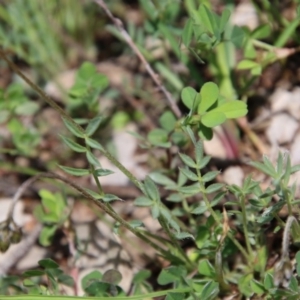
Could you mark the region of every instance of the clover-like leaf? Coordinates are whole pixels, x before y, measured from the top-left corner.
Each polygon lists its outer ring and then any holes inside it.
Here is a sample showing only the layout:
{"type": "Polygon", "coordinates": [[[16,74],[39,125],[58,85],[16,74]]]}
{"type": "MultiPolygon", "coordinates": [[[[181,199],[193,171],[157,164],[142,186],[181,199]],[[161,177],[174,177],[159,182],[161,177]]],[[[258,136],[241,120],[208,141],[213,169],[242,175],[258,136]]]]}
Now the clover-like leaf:
{"type": "Polygon", "coordinates": [[[198,107],[198,112],[200,115],[204,113],[217,101],[219,94],[219,90],[218,86],[215,83],[211,82],[206,82],[202,87],[200,92],[201,98],[201,99],[200,103],[198,107]]]}
{"type": "Polygon", "coordinates": [[[225,122],[226,120],[226,116],[223,112],[217,111],[215,109],[205,114],[201,119],[201,123],[202,121],[203,125],[209,128],[215,127],[225,122]]]}
{"type": "Polygon", "coordinates": [[[223,112],[227,119],[233,119],[242,117],[246,115],[248,111],[247,106],[247,104],[242,101],[236,100],[231,100],[233,101],[229,101],[221,105],[215,109],[214,110],[214,111],[223,112]]]}
{"type": "Polygon", "coordinates": [[[192,109],[193,107],[197,107],[198,103],[196,103],[197,94],[198,94],[196,90],[191,87],[186,87],[182,90],[181,94],[181,98],[183,102],[187,108],[192,109]]]}

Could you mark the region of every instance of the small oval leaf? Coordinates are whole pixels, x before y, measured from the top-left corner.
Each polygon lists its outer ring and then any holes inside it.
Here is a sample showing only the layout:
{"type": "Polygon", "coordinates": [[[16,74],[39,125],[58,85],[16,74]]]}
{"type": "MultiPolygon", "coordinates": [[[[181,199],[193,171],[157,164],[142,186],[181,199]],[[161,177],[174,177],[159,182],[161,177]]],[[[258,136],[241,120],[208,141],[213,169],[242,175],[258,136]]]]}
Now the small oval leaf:
{"type": "Polygon", "coordinates": [[[85,131],[87,136],[92,136],[99,126],[103,120],[105,118],[102,116],[98,116],[90,120],[87,127],[85,131]]]}
{"type": "Polygon", "coordinates": [[[115,173],[111,170],[107,169],[101,169],[103,168],[95,170],[94,174],[98,177],[106,176],[115,173]]]}
{"type": "Polygon", "coordinates": [[[226,115],[222,112],[221,112],[213,110],[205,114],[201,119],[202,124],[209,128],[215,127],[225,122],[226,120],[226,115]]]}
{"type": "Polygon", "coordinates": [[[66,173],[76,176],[83,176],[91,174],[89,173],[91,172],[87,169],[81,169],[69,167],[59,165],[59,169],[60,168],[66,172],[66,173]]]}
{"type": "Polygon", "coordinates": [[[60,137],[67,146],[71,149],[76,152],[83,153],[87,151],[87,149],[79,144],[68,138],[64,137],[65,136],[60,135],[60,137]]]}
{"type": "Polygon", "coordinates": [[[202,87],[200,92],[201,98],[201,99],[200,103],[198,107],[198,112],[200,115],[204,113],[217,101],[219,94],[219,89],[218,87],[215,83],[211,82],[206,82],[202,87]]]}
{"type": "Polygon", "coordinates": [[[187,108],[192,109],[193,107],[197,107],[198,104],[196,102],[197,94],[198,94],[196,90],[191,87],[185,87],[182,91],[181,93],[181,97],[182,101],[187,108]]]}
{"type": "Polygon", "coordinates": [[[95,140],[90,138],[86,138],[85,140],[86,144],[90,146],[92,148],[97,149],[103,152],[105,151],[101,144],[99,143],[95,140]]]}
{"type": "Polygon", "coordinates": [[[79,125],[74,122],[75,123],[73,123],[64,117],[62,117],[62,119],[65,125],[70,132],[76,136],[82,138],[84,138],[85,135],[83,131],[81,131],[79,125]]]}
{"type": "Polygon", "coordinates": [[[105,194],[103,198],[102,197],[103,202],[109,202],[113,201],[120,200],[122,201],[123,200],[118,197],[118,196],[111,194],[105,194]]]}

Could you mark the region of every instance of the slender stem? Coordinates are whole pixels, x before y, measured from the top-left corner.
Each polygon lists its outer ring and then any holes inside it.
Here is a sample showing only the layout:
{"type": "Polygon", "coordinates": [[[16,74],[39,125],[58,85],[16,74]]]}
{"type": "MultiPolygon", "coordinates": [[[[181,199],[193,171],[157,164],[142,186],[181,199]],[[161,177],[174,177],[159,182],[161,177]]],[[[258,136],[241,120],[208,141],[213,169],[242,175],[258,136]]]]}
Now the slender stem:
{"type": "Polygon", "coordinates": [[[140,230],[134,228],[114,211],[103,203],[94,198],[81,187],[76,184],[70,180],[66,178],[56,174],[52,173],[40,173],[25,181],[15,194],[14,199],[12,205],[10,209],[9,216],[13,215],[13,211],[16,203],[20,198],[25,189],[29,187],[32,183],[39,179],[44,178],[48,178],[57,179],[64,182],[75,189],[79,192],[86,198],[94,203],[114,219],[127,229],[140,238],[145,242],[151,246],[162,254],[166,256],[170,256],[170,254],[165,250],[145,236],[140,230]]]}
{"type": "Polygon", "coordinates": [[[245,203],[245,197],[244,194],[241,198],[240,202],[241,206],[242,214],[242,219],[244,235],[247,249],[250,256],[253,260],[253,253],[249,238],[249,234],[247,224],[246,206],[245,203]]]}
{"type": "Polygon", "coordinates": [[[100,6],[104,11],[109,18],[114,24],[126,42],[137,56],[145,67],[146,70],[160,91],[163,93],[167,100],[169,106],[178,119],[182,116],[181,112],[175,101],[165,87],[160,81],[159,77],[152,68],[145,58],[124,27],[120,19],[116,18],[111,12],[103,0],[94,0],[94,2],[100,6]]]}
{"type": "Polygon", "coordinates": [[[258,47],[269,51],[273,51],[276,47],[273,46],[261,41],[255,39],[253,40],[252,41],[253,45],[258,47]]]}

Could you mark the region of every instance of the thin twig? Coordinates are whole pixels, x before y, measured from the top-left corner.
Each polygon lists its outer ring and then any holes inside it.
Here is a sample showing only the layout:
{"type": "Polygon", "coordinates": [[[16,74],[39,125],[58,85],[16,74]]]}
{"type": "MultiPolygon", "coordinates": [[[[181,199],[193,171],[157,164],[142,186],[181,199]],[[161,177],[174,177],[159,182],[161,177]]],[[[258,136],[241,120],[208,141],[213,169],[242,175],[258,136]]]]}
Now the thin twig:
{"type": "Polygon", "coordinates": [[[50,172],[48,173],[41,173],[31,178],[23,183],[16,193],[10,210],[10,214],[12,214],[16,203],[19,199],[24,191],[33,183],[37,180],[44,178],[48,178],[57,179],[67,184],[72,187],[80,193],[87,199],[94,203],[109,215],[123,226],[141,239],[145,242],[164,255],[171,255],[167,251],[144,235],[141,231],[133,227],[121,217],[117,213],[104,203],[96,199],[89,194],[85,189],[66,178],[62,176],[50,172]]]}
{"type": "Polygon", "coordinates": [[[95,3],[99,5],[117,28],[126,42],[144,65],[146,70],[160,91],[163,93],[167,100],[169,106],[178,119],[182,116],[181,112],[175,101],[171,95],[167,90],[164,85],[160,82],[158,74],[154,71],[143,55],[134,42],[128,33],[125,29],[121,20],[115,17],[111,12],[103,0],[94,0],[95,3]]]}

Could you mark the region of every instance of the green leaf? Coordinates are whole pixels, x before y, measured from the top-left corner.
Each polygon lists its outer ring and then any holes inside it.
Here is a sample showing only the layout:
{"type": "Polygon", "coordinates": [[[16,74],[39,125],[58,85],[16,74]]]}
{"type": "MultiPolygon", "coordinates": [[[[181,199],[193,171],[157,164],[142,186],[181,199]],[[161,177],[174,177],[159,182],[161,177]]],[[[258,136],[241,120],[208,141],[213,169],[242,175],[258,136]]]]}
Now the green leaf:
{"type": "Polygon", "coordinates": [[[97,129],[100,125],[104,118],[103,116],[98,116],[89,121],[88,125],[85,131],[87,136],[92,136],[97,129]]]}
{"type": "Polygon", "coordinates": [[[293,174],[299,171],[300,171],[300,164],[296,165],[291,168],[291,174],[293,174]]]}
{"type": "Polygon", "coordinates": [[[99,161],[92,152],[88,151],[86,153],[86,157],[89,163],[95,167],[101,166],[99,161]]]}
{"type": "Polygon", "coordinates": [[[199,183],[195,183],[193,184],[188,186],[180,187],[178,191],[183,193],[186,194],[192,195],[196,194],[201,191],[200,190],[199,183]]]}
{"type": "Polygon", "coordinates": [[[102,199],[102,195],[101,195],[98,193],[94,191],[87,188],[83,188],[89,195],[98,200],[101,199],[102,199]]]}
{"type": "Polygon", "coordinates": [[[198,134],[200,138],[200,139],[205,140],[211,140],[213,136],[213,133],[212,129],[205,126],[201,123],[200,122],[198,129],[198,134]]]}
{"type": "Polygon", "coordinates": [[[202,115],[203,114],[217,101],[219,94],[219,89],[218,87],[215,83],[211,82],[206,82],[202,87],[200,92],[201,98],[200,105],[199,103],[198,110],[198,114],[202,115]]]}
{"type": "Polygon", "coordinates": [[[186,270],[184,267],[180,266],[172,266],[162,270],[157,279],[157,282],[161,285],[165,285],[171,283],[177,282],[182,280],[182,278],[186,276],[186,270]]]}
{"type": "Polygon", "coordinates": [[[91,174],[89,173],[91,172],[87,169],[83,169],[68,167],[60,165],[59,164],[59,168],[60,168],[67,173],[75,176],[83,176],[91,174]]]}
{"type": "MultiPolygon", "coordinates": [[[[55,233],[57,229],[57,226],[44,226],[41,231],[39,238],[39,241],[42,246],[46,247],[50,246],[52,242],[52,238],[53,238],[55,233]]],[[[44,217],[43,220],[45,223],[47,220],[47,218],[44,217]]]]}
{"type": "Polygon", "coordinates": [[[147,15],[151,21],[155,21],[159,14],[159,12],[156,8],[152,1],[146,0],[139,0],[140,3],[143,8],[144,11],[147,15]]]}
{"type": "Polygon", "coordinates": [[[246,103],[243,102],[238,100],[233,100],[228,102],[227,102],[219,106],[215,109],[212,111],[220,112],[224,113],[225,117],[229,119],[236,118],[238,118],[246,115],[247,113],[248,112],[246,103]]]}
{"type": "Polygon", "coordinates": [[[202,300],[209,300],[216,299],[216,298],[219,293],[219,285],[218,283],[213,281],[210,281],[206,283],[199,298],[202,300]]]}
{"type": "Polygon", "coordinates": [[[39,270],[28,270],[30,271],[26,271],[22,273],[22,276],[26,277],[30,277],[43,276],[45,273],[45,271],[39,270]]]}
{"type": "Polygon", "coordinates": [[[136,228],[140,227],[144,227],[143,221],[142,223],[140,220],[132,220],[127,223],[129,223],[131,227],[136,228]]]}
{"type": "Polygon", "coordinates": [[[193,31],[193,20],[189,18],[185,25],[182,34],[182,38],[183,44],[187,47],[188,47],[192,39],[193,31]]]}
{"type": "Polygon", "coordinates": [[[76,75],[85,81],[89,80],[96,72],[96,68],[94,64],[90,62],[84,62],[80,67],[76,75]]]}
{"type": "MultiPolygon", "coordinates": [[[[156,71],[157,69],[159,76],[167,80],[168,83],[174,87],[176,91],[180,91],[183,87],[183,84],[180,78],[177,74],[178,73],[173,72],[161,62],[157,62],[154,64],[156,71]]],[[[177,44],[173,45],[177,47],[175,48],[178,49],[178,48],[177,44]]]]}
{"type": "Polygon", "coordinates": [[[19,115],[27,116],[31,116],[35,114],[38,110],[39,109],[39,105],[36,103],[31,101],[27,101],[17,106],[15,110],[15,113],[19,115]]]}
{"type": "Polygon", "coordinates": [[[191,171],[186,167],[187,168],[179,168],[182,173],[189,179],[192,181],[197,181],[199,180],[198,175],[191,171]]]}
{"type": "Polygon", "coordinates": [[[160,201],[160,195],[157,187],[154,182],[150,177],[151,176],[147,176],[144,182],[145,191],[147,196],[151,199],[155,201],[160,201]]]}
{"type": "Polygon", "coordinates": [[[207,206],[204,204],[202,204],[198,206],[191,211],[192,214],[194,214],[198,215],[203,214],[206,210],[207,212],[207,206]]]}
{"type": "Polygon", "coordinates": [[[217,24],[215,23],[215,19],[212,13],[206,6],[207,5],[200,5],[198,10],[198,14],[200,19],[202,23],[209,32],[209,33],[213,34],[215,33],[215,29],[217,24]]]}
{"type": "Polygon", "coordinates": [[[165,199],[171,202],[175,202],[176,203],[180,202],[185,198],[180,194],[172,194],[170,195],[165,199]]]}
{"type": "Polygon", "coordinates": [[[201,249],[207,241],[209,239],[210,235],[210,231],[206,226],[202,225],[200,225],[199,227],[198,225],[196,237],[196,241],[195,241],[198,248],[199,249],[201,249]]]}
{"type": "Polygon", "coordinates": [[[151,212],[153,219],[158,219],[158,218],[160,215],[160,208],[158,204],[157,203],[153,203],[155,204],[151,207],[151,212]]]}
{"type": "Polygon", "coordinates": [[[183,293],[177,293],[169,292],[166,297],[165,300],[184,300],[185,298],[185,294],[183,293]]]}
{"type": "Polygon", "coordinates": [[[215,179],[218,174],[220,174],[220,171],[211,171],[209,172],[204,175],[203,176],[201,179],[202,182],[207,182],[212,180],[215,179]]]}
{"type": "Polygon", "coordinates": [[[212,207],[215,203],[217,204],[218,203],[223,199],[227,192],[226,191],[222,191],[220,192],[215,196],[214,197],[212,201],[212,207]]]}
{"type": "Polygon", "coordinates": [[[255,67],[260,66],[257,62],[250,60],[245,59],[245,60],[240,61],[237,66],[237,69],[240,70],[244,70],[251,69],[255,67]]]}
{"type": "Polygon", "coordinates": [[[266,292],[266,291],[264,287],[261,283],[254,279],[253,278],[250,282],[250,286],[253,292],[259,296],[260,296],[266,292]]]}
{"type": "Polygon", "coordinates": [[[152,145],[161,147],[168,148],[172,145],[171,144],[168,140],[168,133],[166,130],[160,129],[154,129],[149,132],[148,136],[147,136],[149,141],[152,145]]]}
{"type": "Polygon", "coordinates": [[[196,143],[195,144],[195,152],[196,162],[198,166],[201,160],[202,160],[204,151],[203,150],[204,146],[202,141],[201,140],[196,143]]]}
{"type": "Polygon", "coordinates": [[[150,178],[156,183],[165,186],[174,186],[175,184],[175,182],[166,176],[162,174],[159,172],[153,172],[149,174],[150,178]]]}
{"type": "Polygon", "coordinates": [[[262,163],[253,161],[248,164],[254,167],[264,173],[274,178],[275,176],[276,178],[276,172],[274,166],[271,170],[269,167],[262,163]]]}
{"type": "Polygon", "coordinates": [[[82,278],[81,283],[82,287],[84,290],[89,286],[91,282],[96,281],[98,281],[102,279],[102,274],[98,271],[93,271],[89,273],[82,278]]]}
{"type": "Polygon", "coordinates": [[[121,200],[118,196],[111,194],[105,194],[103,198],[102,197],[103,202],[106,202],[107,203],[112,201],[121,200]]]}
{"type": "Polygon", "coordinates": [[[167,111],[160,117],[159,122],[163,129],[164,129],[168,132],[172,132],[170,131],[174,130],[176,123],[176,119],[173,113],[169,111],[167,111]]]}
{"type": "Polygon", "coordinates": [[[226,120],[226,116],[223,112],[215,111],[215,109],[206,114],[201,118],[201,122],[202,124],[209,128],[215,127],[225,122],[226,120]]]}
{"type": "Polygon", "coordinates": [[[231,35],[231,41],[237,48],[241,48],[243,44],[245,34],[244,33],[243,29],[237,26],[234,26],[231,35]]]}
{"type": "Polygon", "coordinates": [[[51,259],[47,258],[48,259],[43,259],[39,261],[38,260],[38,264],[41,268],[42,267],[46,269],[55,269],[59,268],[59,266],[56,262],[51,259]]]}
{"type": "Polygon", "coordinates": [[[74,135],[81,138],[84,138],[85,136],[84,132],[80,130],[79,124],[78,126],[77,126],[64,117],[62,117],[62,119],[65,125],[70,132],[74,135]]]}
{"type": "Polygon", "coordinates": [[[188,156],[184,154],[179,153],[179,155],[183,162],[188,166],[192,168],[196,168],[197,166],[193,159],[188,156]]]}
{"type": "Polygon", "coordinates": [[[251,34],[251,38],[254,39],[263,39],[268,38],[271,34],[271,28],[269,24],[265,24],[256,28],[251,34]]]}
{"type": "Polygon", "coordinates": [[[108,169],[104,169],[100,168],[100,169],[95,170],[94,174],[98,177],[106,176],[114,173],[113,171],[108,169]]]}
{"type": "Polygon", "coordinates": [[[198,263],[198,270],[199,274],[203,275],[207,277],[213,278],[215,275],[215,270],[211,263],[206,259],[202,260],[198,263]]]}
{"type": "Polygon", "coordinates": [[[36,282],[32,280],[28,279],[24,279],[23,281],[23,285],[26,287],[29,287],[36,286],[36,282]]]}
{"type": "Polygon", "coordinates": [[[105,151],[101,144],[99,143],[95,140],[90,138],[85,138],[85,140],[86,144],[90,146],[92,148],[100,150],[101,152],[105,152],[105,151]]]}
{"type": "Polygon", "coordinates": [[[136,198],[134,202],[134,205],[139,206],[151,206],[153,205],[153,201],[150,199],[144,196],[139,196],[141,197],[136,198]]]}
{"type": "Polygon", "coordinates": [[[219,24],[219,30],[221,34],[224,30],[229,20],[231,13],[229,9],[226,9],[222,11],[222,13],[219,24]]]}
{"type": "Polygon", "coordinates": [[[224,184],[220,183],[215,183],[210,185],[206,188],[205,193],[209,194],[217,191],[223,187],[224,187],[224,184]]]}
{"type": "Polygon", "coordinates": [[[57,277],[58,282],[63,284],[64,285],[71,287],[74,287],[75,283],[73,278],[70,276],[66,274],[62,274],[57,277]]]}
{"type": "Polygon", "coordinates": [[[118,291],[116,286],[110,284],[110,283],[94,281],[87,287],[86,286],[85,292],[89,295],[87,296],[99,297],[107,297],[112,293],[116,295],[118,294],[118,291]]]}
{"type": "Polygon", "coordinates": [[[268,290],[274,287],[274,285],[273,276],[269,273],[268,272],[265,276],[264,281],[264,286],[266,290],[268,290]]]}
{"type": "Polygon", "coordinates": [[[258,67],[253,68],[250,70],[251,74],[251,75],[256,76],[260,76],[262,72],[262,67],[260,66],[256,66],[258,67]]]}
{"type": "Polygon", "coordinates": [[[193,240],[195,239],[193,235],[187,232],[179,232],[181,233],[176,233],[175,235],[176,239],[180,240],[187,239],[193,239],[193,240]]]}
{"type": "Polygon", "coordinates": [[[181,98],[185,106],[191,110],[196,107],[198,106],[198,104],[196,100],[198,92],[197,94],[196,90],[191,87],[184,87],[181,93],[181,98]]]}
{"type": "Polygon", "coordinates": [[[170,29],[170,26],[166,24],[168,23],[158,22],[158,23],[157,27],[159,31],[163,36],[165,38],[163,39],[168,41],[172,49],[179,59],[182,54],[179,48],[179,47],[177,39],[173,33],[170,29]]]}
{"type": "Polygon", "coordinates": [[[61,135],[60,136],[60,137],[66,145],[74,151],[76,152],[83,153],[87,151],[86,147],[82,146],[79,144],[70,139],[65,137],[61,135]]]}
{"type": "Polygon", "coordinates": [[[141,270],[137,272],[134,276],[132,281],[134,282],[132,283],[139,284],[145,282],[151,275],[151,271],[147,270],[141,270]]]}

